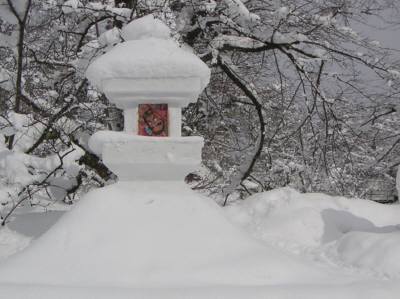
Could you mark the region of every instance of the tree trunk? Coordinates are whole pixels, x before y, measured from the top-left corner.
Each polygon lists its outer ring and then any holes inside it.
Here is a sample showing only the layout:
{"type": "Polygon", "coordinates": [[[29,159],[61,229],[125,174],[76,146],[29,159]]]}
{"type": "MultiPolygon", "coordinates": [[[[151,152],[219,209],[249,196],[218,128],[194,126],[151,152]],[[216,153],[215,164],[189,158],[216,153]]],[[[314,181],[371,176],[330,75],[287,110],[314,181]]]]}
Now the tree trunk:
{"type": "Polygon", "coordinates": [[[120,6],[132,9],[133,8],[134,8],[136,0],[115,0],[115,6],[119,7],[120,6]]]}
{"type": "MultiPolygon", "coordinates": [[[[8,4],[12,12],[18,20],[18,25],[19,33],[18,37],[17,54],[17,72],[16,83],[15,96],[14,113],[20,113],[21,108],[22,86],[23,59],[24,51],[24,41],[26,25],[31,4],[31,0],[28,1],[27,4],[26,9],[22,18],[18,13],[11,0],[8,0],[8,4]]],[[[10,150],[13,148],[15,135],[12,135],[8,140],[8,147],[10,150]]]]}

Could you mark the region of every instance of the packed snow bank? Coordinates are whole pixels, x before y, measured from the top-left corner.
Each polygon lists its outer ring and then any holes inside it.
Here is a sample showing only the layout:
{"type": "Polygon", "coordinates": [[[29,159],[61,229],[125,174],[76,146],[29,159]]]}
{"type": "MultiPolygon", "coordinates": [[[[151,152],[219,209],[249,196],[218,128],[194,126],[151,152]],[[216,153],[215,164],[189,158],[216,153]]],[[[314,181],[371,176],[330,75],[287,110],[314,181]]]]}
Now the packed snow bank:
{"type": "Polygon", "coordinates": [[[323,194],[302,194],[290,188],[283,188],[254,195],[242,202],[239,202],[227,208],[228,215],[232,220],[245,228],[254,236],[271,244],[286,248],[318,248],[329,243],[339,258],[350,265],[366,267],[380,273],[395,276],[400,275],[400,205],[383,205],[371,201],[358,199],[350,199],[342,197],[334,197],[323,194]]]}
{"type": "Polygon", "coordinates": [[[317,281],[329,284],[352,280],[344,275],[335,274],[328,269],[315,266],[257,242],[243,231],[232,226],[222,213],[221,208],[211,201],[192,192],[184,183],[153,181],[120,183],[91,192],[45,234],[31,245],[27,250],[8,259],[0,267],[0,284],[10,283],[75,286],[152,287],[178,287],[228,285],[243,286],[286,284],[309,284],[317,281]]]}
{"type": "Polygon", "coordinates": [[[175,41],[171,40],[149,38],[147,39],[127,41],[119,44],[109,51],[95,60],[87,69],[86,76],[100,91],[104,91],[104,81],[120,78],[140,79],[147,78],[159,79],[157,78],[200,78],[200,89],[203,90],[208,83],[210,78],[210,70],[197,56],[178,47],[175,41]]]}

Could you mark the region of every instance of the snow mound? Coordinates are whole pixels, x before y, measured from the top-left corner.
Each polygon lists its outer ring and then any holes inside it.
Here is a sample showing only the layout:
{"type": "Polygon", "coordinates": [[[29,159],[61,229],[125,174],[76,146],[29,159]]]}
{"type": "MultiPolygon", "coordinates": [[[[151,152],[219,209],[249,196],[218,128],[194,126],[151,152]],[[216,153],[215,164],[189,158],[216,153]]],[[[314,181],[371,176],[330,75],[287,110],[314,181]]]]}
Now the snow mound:
{"type": "Polygon", "coordinates": [[[380,273],[393,277],[400,277],[400,231],[396,231],[394,232],[382,233],[360,232],[351,232],[342,237],[337,243],[337,251],[341,258],[348,263],[353,265],[371,269],[380,273]]]}
{"type": "Polygon", "coordinates": [[[183,287],[225,285],[246,285],[250,286],[289,283],[313,283],[317,281],[340,283],[343,277],[332,279],[331,272],[266,246],[249,237],[245,232],[231,225],[224,216],[220,207],[208,199],[194,193],[182,182],[168,182],[155,181],[120,183],[91,192],[46,233],[32,244],[28,249],[4,261],[0,267],[0,284],[10,283],[67,286],[136,287],[183,287]]]}
{"type": "Polygon", "coordinates": [[[200,78],[201,90],[205,88],[209,81],[210,77],[210,70],[197,56],[178,47],[178,46],[173,40],[156,39],[153,38],[149,39],[128,41],[117,45],[109,51],[95,60],[88,68],[86,72],[86,76],[100,91],[104,92],[104,82],[113,79],[132,79],[155,78],[200,78]]]}
{"type": "Polygon", "coordinates": [[[122,30],[121,35],[124,40],[138,40],[150,38],[166,39],[170,38],[171,34],[170,30],[161,20],[155,19],[153,15],[151,14],[145,16],[138,19],[134,20],[125,26],[122,30]]]}
{"type": "Polygon", "coordinates": [[[32,239],[28,237],[11,230],[7,227],[2,227],[0,230],[0,258],[2,259],[12,255],[20,251],[25,248],[30,244],[31,240],[32,239]]]}
{"type": "Polygon", "coordinates": [[[298,243],[308,247],[318,246],[336,240],[351,231],[388,232],[400,229],[400,221],[399,217],[400,211],[400,206],[394,205],[388,206],[365,200],[331,196],[319,193],[310,193],[302,194],[291,188],[282,188],[262,193],[256,194],[243,201],[228,207],[227,212],[232,221],[243,226],[258,238],[266,240],[279,240],[298,243]]]}
{"type": "Polygon", "coordinates": [[[285,248],[321,248],[326,244],[330,244],[336,253],[338,258],[352,265],[369,268],[377,272],[389,275],[400,275],[400,205],[384,205],[366,200],[337,197],[315,193],[302,194],[290,188],[283,188],[254,195],[243,201],[228,207],[227,212],[232,221],[242,226],[254,236],[259,239],[285,248]]]}

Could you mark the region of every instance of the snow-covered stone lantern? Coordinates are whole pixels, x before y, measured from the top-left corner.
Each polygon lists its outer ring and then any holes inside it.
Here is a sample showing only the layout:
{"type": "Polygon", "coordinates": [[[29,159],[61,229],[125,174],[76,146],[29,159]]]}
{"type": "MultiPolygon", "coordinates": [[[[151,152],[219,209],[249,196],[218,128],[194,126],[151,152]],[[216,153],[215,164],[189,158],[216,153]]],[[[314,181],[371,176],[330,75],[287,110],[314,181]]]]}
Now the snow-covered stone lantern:
{"type": "Polygon", "coordinates": [[[96,154],[101,155],[104,163],[122,180],[179,180],[192,171],[200,164],[203,141],[202,137],[181,137],[181,109],[190,103],[196,101],[199,95],[208,83],[210,76],[210,70],[198,57],[189,51],[180,48],[176,42],[172,40],[169,28],[162,22],[150,15],[133,21],[122,30],[121,35],[125,42],[119,44],[106,53],[95,60],[89,67],[86,74],[91,83],[104,93],[111,102],[124,111],[124,132],[97,132],[91,139],[89,143],[90,147],[96,154]]]}
{"type": "MultiPolygon", "coordinates": [[[[303,289],[317,280],[324,284],[335,281],[333,274],[292,257],[254,239],[226,219],[221,209],[214,201],[191,190],[181,179],[200,162],[200,153],[203,142],[200,137],[180,137],[180,109],[196,98],[209,80],[209,69],[192,54],[181,49],[172,41],[167,39],[167,27],[150,17],[132,23],[123,33],[126,42],[118,45],[94,62],[87,71],[88,78],[125,112],[125,132],[99,132],[90,138],[90,146],[119,177],[119,182],[89,192],[50,229],[34,242],[27,250],[1,261],[0,272],[0,288],[4,298],[48,298],[52,297],[95,298],[139,297],[200,298],[248,298],[275,285],[299,285],[303,289]],[[165,124],[166,114],[169,121],[165,124]]],[[[246,210],[231,210],[239,220],[252,221],[246,210]]],[[[288,196],[287,189],[281,194],[288,196]]]]}

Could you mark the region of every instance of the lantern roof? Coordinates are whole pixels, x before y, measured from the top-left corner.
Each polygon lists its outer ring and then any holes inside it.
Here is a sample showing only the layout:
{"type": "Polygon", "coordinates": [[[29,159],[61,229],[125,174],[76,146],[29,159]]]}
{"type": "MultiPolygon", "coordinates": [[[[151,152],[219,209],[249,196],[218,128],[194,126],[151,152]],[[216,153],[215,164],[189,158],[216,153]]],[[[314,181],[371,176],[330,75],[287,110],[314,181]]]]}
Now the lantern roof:
{"type": "Polygon", "coordinates": [[[209,68],[194,54],[179,47],[173,40],[168,40],[151,38],[149,39],[127,41],[117,45],[112,49],[94,61],[89,67],[86,74],[91,83],[95,85],[100,91],[104,91],[106,81],[114,79],[138,79],[181,78],[189,78],[194,77],[200,79],[200,86],[202,90],[209,82],[210,72],[209,68]]]}
{"type": "Polygon", "coordinates": [[[129,23],[122,32],[122,36],[128,40],[117,45],[91,63],[87,70],[86,75],[89,80],[100,91],[104,93],[121,108],[127,108],[131,103],[148,102],[152,99],[161,98],[165,103],[182,102],[180,106],[196,100],[199,95],[209,82],[210,76],[210,70],[204,62],[191,52],[181,47],[169,37],[170,33],[167,26],[152,16],[147,16],[129,23]]]}

